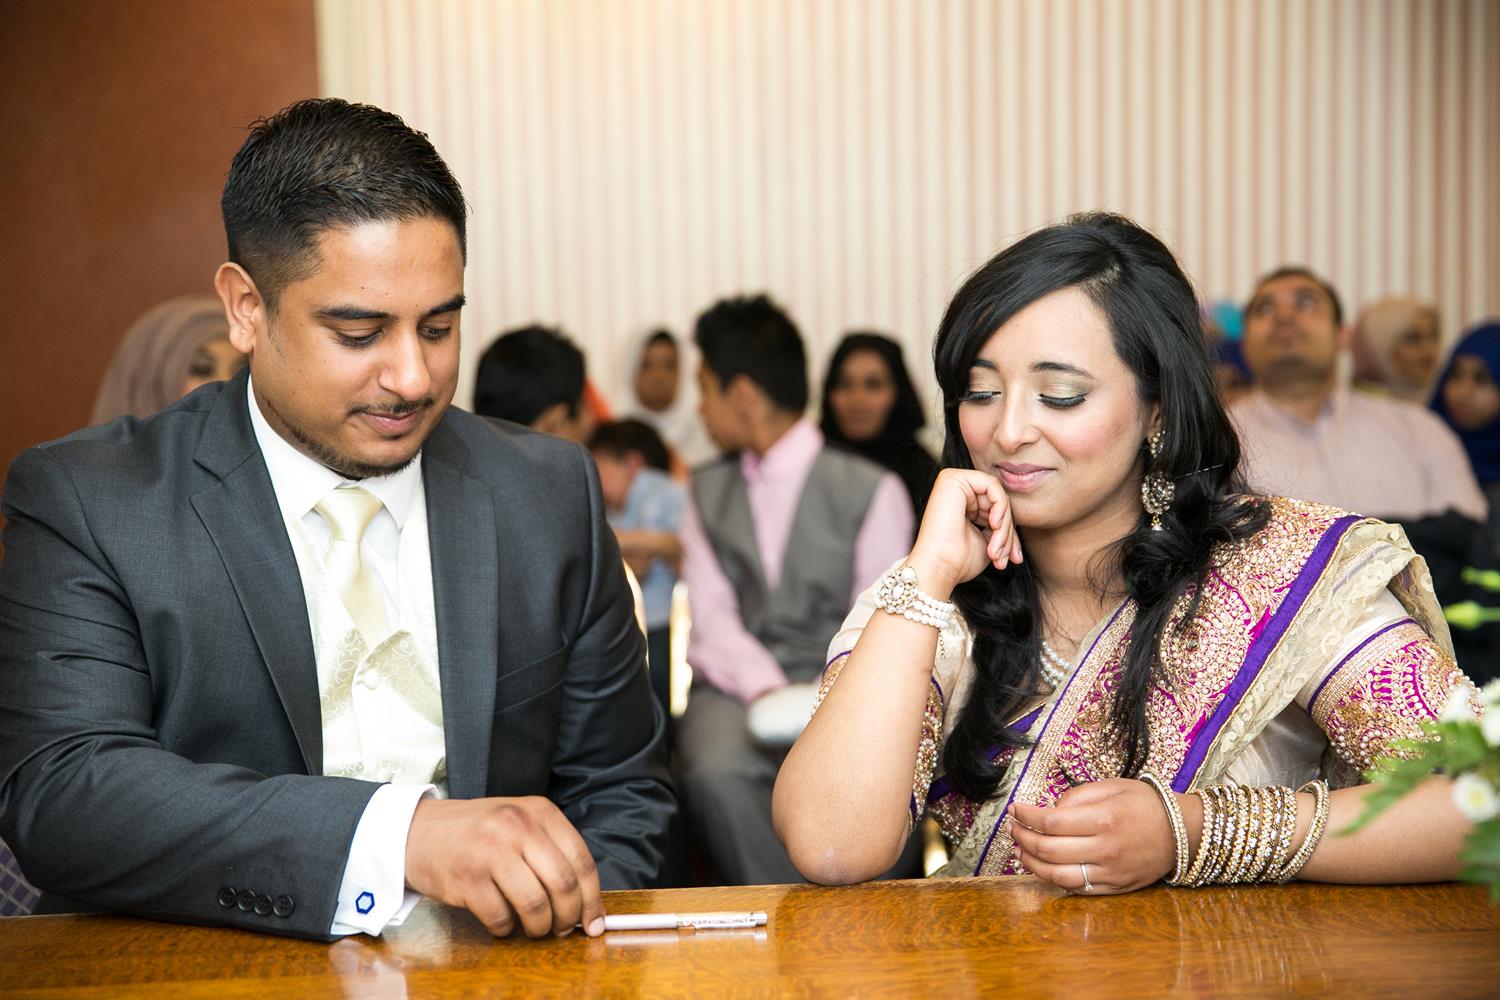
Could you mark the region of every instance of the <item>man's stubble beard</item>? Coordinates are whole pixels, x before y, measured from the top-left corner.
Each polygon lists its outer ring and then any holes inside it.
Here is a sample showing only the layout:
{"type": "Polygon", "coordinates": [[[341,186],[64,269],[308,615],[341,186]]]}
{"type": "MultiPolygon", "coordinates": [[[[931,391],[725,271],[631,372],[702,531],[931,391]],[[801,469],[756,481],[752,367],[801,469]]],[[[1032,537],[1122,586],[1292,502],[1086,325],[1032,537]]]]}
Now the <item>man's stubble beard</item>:
{"type": "MultiPolygon", "coordinates": [[[[430,429],[413,449],[410,455],[398,462],[383,464],[366,462],[347,455],[313,438],[292,421],[287,419],[274,404],[267,400],[266,405],[307,454],[320,464],[347,479],[360,480],[394,474],[404,469],[414,460],[431,433],[430,429]]],[[[429,401],[428,407],[436,405],[429,401]]],[[[436,428],[435,420],[432,429],[436,428]]]]}

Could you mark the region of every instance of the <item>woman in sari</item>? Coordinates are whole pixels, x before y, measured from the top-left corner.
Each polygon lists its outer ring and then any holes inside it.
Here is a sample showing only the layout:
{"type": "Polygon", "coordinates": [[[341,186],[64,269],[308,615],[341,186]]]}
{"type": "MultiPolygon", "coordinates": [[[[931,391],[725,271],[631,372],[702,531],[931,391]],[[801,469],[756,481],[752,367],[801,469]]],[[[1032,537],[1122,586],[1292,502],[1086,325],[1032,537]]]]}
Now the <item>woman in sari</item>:
{"type": "Polygon", "coordinates": [[[938,817],[951,848],[945,875],[1034,874],[1072,892],[1122,893],[1166,879],[1185,885],[1301,878],[1352,883],[1451,879],[1467,824],[1436,777],[1353,836],[1320,836],[1348,826],[1361,811],[1360,772],[1445,709],[1478,707],[1473,690],[1456,666],[1427,573],[1396,527],[1307,502],[1249,495],[1238,477],[1239,442],[1216,397],[1192,287],[1158,239],[1117,215],[1085,215],[1027,237],[986,264],[957,292],[941,323],[934,351],[948,434],[940,473],[910,555],[861,598],[831,647],[818,708],[781,769],[773,801],[777,828],[799,870],[816,882],[866,880],[889,867],[924,810],[938,817]]]}

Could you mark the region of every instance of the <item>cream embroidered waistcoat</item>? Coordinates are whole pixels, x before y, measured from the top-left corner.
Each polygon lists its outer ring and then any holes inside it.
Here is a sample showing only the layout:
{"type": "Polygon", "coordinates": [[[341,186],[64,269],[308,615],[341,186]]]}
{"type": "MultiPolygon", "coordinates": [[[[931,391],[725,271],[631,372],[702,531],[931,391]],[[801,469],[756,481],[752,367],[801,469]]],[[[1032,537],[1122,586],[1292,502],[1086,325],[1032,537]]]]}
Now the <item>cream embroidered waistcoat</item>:
{"type": "Polygon", "coordinates": [[[300,520],[286,522],[303,585],[317,666],[323,726],[323,765],[325,774],[401,784],[437,784],[440,794],[446,794],[446,765],[431,564],[424,491],[418,490],[399,538],[395,628],[371,650],[326,575],[322,556],[300,520]]]}

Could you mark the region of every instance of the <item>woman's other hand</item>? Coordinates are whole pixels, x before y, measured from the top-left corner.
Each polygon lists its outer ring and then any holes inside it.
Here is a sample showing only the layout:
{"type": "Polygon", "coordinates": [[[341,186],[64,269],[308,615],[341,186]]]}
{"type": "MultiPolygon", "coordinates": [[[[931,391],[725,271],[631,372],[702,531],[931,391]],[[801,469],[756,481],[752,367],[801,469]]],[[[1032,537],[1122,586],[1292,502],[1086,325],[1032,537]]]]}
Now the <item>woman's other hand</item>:
{"type": "Polygon", "coordinates": [[[1086,783],[1067,790],[1050,808],[1015,803],[1007,820],[1023,866],[1040,878],[1075,893],[1114,894],[1142,889],[1170,875],[1175,864],[1175,842],[1168,817],[1158,794],[1143,781],[1119,778],[1086,783]],[[1084,864],[1090,889],[1084,885],[1084,864]]]}

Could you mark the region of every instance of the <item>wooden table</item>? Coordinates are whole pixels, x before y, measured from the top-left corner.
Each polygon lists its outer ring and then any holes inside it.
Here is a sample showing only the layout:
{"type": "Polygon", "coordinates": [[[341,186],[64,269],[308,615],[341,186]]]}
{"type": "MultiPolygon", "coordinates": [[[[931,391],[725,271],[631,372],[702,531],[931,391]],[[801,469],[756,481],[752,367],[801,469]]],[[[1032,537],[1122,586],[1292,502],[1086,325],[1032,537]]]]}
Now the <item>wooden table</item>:
{"type": "Polygon", "coordinates": [[[1475,886],[1337,887],[1306,885],[1197,890],[1154,889],[1119,897],[1075,898],[1031,879],[886,882],[845,888],[761,887],[661,890],[607,894],[610,911],[767,910],[770,925],[757,931],[610,933],[599,939],[492,941],[468,914],[424,901],[405,924],[382,939],[355,937],[328,946],[223,929],[184,927],[120,917],[35,917],[0,920],[0,996],[298,997],[349,996],[471,997],[850,996],[934,997],[999,996],[1116,997],[1253,995],[1439,997],[1500,995],[1500,913],[1475,886]]]}

